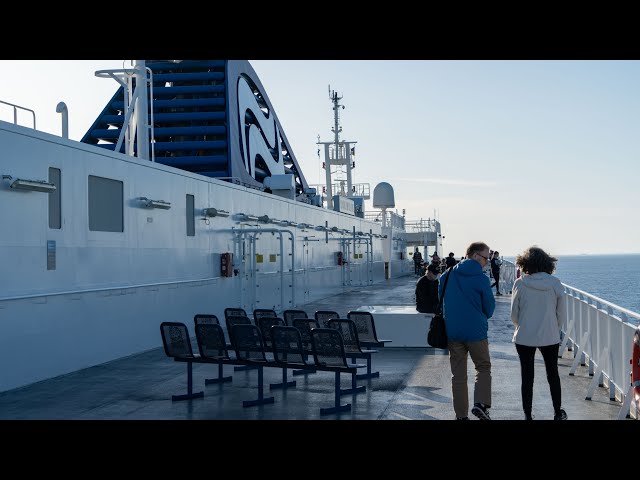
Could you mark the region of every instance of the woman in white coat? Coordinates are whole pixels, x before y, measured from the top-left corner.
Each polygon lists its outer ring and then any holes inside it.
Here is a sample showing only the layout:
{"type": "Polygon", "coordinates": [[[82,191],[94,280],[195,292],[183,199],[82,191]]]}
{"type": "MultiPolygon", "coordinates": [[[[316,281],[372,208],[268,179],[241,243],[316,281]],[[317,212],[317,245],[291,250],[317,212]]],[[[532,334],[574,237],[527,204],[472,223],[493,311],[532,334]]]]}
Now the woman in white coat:
{"type": "Polygon", "coordinates": [[[516,258],[516,263],[524,274],[514,282],[511,306],[511,318],[516,328],[513,337],[520,360],[522,381],[521,386],[522,402],[526,420],[532,420],[532,406],[534,375],[534,360],[536,349],[540,350],[544,360],[554,411],[554,420],[567,420],[567,415],[561,405],[561,386],[558,371],[558,356],[560,341],[560,328],[566,319],[566,299],[564,289],[559,279],[551,274],[555,271],[556,259],[534,245],[526,250],[516,258]]]}

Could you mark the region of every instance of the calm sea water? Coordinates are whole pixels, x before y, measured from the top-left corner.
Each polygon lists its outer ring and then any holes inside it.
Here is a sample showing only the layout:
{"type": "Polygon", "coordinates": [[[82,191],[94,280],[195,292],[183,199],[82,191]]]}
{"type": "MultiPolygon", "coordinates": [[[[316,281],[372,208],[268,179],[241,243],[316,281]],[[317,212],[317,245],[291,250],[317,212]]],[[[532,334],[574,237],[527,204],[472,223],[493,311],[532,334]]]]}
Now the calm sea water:
{"type": "MultiPolygon", "coordinates": [[[[640,254],[622,254],[620,255],[596,255],[558,256],[555,275],[564,283],[622,307],[640,314],[640,254]]],[[[514,257],[504,257],[510,261],[514,261],[514,257]]]]}

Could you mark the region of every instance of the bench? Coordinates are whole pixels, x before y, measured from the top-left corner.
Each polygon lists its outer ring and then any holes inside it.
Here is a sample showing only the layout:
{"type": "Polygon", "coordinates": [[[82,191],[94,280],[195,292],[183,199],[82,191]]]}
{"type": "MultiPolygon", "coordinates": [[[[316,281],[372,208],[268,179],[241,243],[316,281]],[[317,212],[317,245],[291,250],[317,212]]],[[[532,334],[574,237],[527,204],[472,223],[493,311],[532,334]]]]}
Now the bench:
{"type": "MultiPolygon", "coordinates": [[[[219,320],[216,315],[210,314],[196,314],[194,317],[194,323],[196,327],[200,324],[211,324],[220,325],[219,320]]],[[[231,376],[223,377],[223,364],[219,362],[218,367],[218,374],[217,378],[211,378],[205,379],[205,385],[221,383],[229,382],[233,381],[231,376]]]]}
{"type": "Polygon", "coordinates": [[[354,321],[349,319],[341,319],[332,319],[327,322],[330,328],[338,330],[341,334],[344,344],[345,354],[347,358],[353,359],[354,363],[356,358],[362,358],[366,359],[367,373],[359,374],[355,375],[357,379],[375,378],[379,377],[379,372],[372,372],[371,363],[371,355],[378,352],[373,349],[362,349],[360,345],[358,332],[354,321]]]}
{"type": "Polygon", "coordinates": [[[362,346],[378,348],[386,346],[384,344],[392,341],[390,340],[384,340],[378,339],[373,315],[369,312],[365,311],[351,311],[347,313],[347,318],[354,321],[358,335],[359,341],[362,346]]]}
{"type": "Polygon", "coordinates": [[[176,361],[187,363],[187,394],[172,395],[172,401],[200,398],[204,396],[204,392],[193,392],[192,369],[194,363],[209,363],[221,365],[252,365],[258,367],[258,399],[243,401],[243,407],[273,403],[274,397],[264,397],[263,378],[263,367],[272,367],[284,369],[308,369],[335,372],[335,401],[334,406],[320,409],[321,415],[350,410],[351,404],[340,405],[340,395],[365,392],[367,387],[354,385],[357,369],[365,365],[347,365],[341,334],[335,329],[314,329],[312,336],[312,348],[314,352],[314,364],[307,363],[299,331],[292,327],[277,325],[270,328],[274,345],[274,360],[267,359],[260,331],[254,324],[237,324],[232,327],[236,357],[231,357],[228,352],[224,332],[219,324],[209,323],[200,323],[196,325],[196,336],[200,354],[194,354],[186,325],[176,322],[163,322],[160,327],[165,354],[176,361]],[[340,389],[340,373],[348,373],[352,375],[352,387],[348,389],[340,389]],[[282,332],[277,329],[288,329],[282,332]]]}

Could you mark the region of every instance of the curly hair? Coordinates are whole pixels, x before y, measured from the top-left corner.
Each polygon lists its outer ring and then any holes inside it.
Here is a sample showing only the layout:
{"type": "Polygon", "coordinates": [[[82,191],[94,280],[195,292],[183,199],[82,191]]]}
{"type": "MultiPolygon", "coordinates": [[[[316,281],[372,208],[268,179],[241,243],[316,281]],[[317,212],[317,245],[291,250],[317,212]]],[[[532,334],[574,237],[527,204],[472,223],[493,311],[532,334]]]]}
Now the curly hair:
{"type": "Polygon", "coordinates": [[[551,275],[555,270],[557,258],[551,256],[542,249],[536,246],[532,246],[516,257],[516,263],[522,270],[525,274],[531,274],[541,272],[545,272],[551,275]]]}

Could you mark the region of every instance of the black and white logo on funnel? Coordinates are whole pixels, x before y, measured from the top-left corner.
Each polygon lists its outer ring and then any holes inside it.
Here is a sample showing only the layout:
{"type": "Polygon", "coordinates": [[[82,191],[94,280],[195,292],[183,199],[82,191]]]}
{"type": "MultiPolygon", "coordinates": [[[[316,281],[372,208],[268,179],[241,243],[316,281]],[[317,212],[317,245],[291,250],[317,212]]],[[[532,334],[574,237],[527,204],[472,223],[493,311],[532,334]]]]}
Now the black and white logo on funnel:
{"type": "Polygon", "coordinates": [[[241,149],[246,170],[255,180],[262,181],[267,176],[285,174],[279,129],[276,123],[274,113],[270,111],[261,94],[252,82],[242,75],[238,81],[237,91],[241,149]]]}

